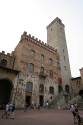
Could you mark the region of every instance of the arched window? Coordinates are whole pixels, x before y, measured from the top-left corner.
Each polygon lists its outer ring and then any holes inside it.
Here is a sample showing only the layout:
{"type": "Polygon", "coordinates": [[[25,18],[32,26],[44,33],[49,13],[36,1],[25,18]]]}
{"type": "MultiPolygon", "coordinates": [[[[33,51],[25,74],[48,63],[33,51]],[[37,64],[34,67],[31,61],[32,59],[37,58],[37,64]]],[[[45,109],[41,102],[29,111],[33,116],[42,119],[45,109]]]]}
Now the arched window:
{"type": "Polygon", "coordinates": [[[41,67],[40,72],[43,73],[44,73],[44,67],[41,67]]]}
{"type": "Polygon", "coordinates": [[[53,71],[51,70],[49,70],[49,74],[50,78],[53,78],[53,71]]]}
{"type": "Polygon", "coordinates": [[[50,94],[54,94],[54,87],[50,86],[52,87],[49,87],[49,92],[50,94]]]}
{"type": "Polygon", "coordinates": [[[41,64],[44,63],[44,56],[45,55],[41,54],[41,64]]]}
{"type": "Polygon", "coordinates": [[[34,64],[30,63],[28,65],[28,71],[29,73],[33,73],[34,71],[34,64]]]}
{"type": "Polygon", "coordinates": [[[3,59],[0,61],[0,65],[2,66],[6,66],[7,64],[7,60],[3,59]]]}
{"type": "Polygon", "coordinates": [[[53,63],[53,62],[52,58],[49,58],[49,65],[52,65],[53,63]]]}
{"type": "Polygon", "coordinates": [[[40,84],[39,88],[39,92],[42,93],[44,92],[44,85],[42,84],[40,84]]]}
{"type": "Polygon", "coordinates": [[[35,50],[32,49],[31,52],[31,57],[34,58],[35,56],[35,50]]]}
{"type": "Polygon", "coordinates": [[[68,94],[69,92],[69,85],[65,85],[65,90],[68,94]]]}
{"type": "Polygon", "coordinates": [[[62,78],[59,77],[58,79],[58,83],[61,84],[62,84],[62,78]]]}
{"type": "Polygon", "coordinates": [[[58,87],[58,93],[61,93],[63,90],[62,85],[59,84],[58,87]]]}
{"type": "Polygon", "coordinates": [[[25,87],[26,92],[32,92],[33,86],[32,82],[28,82],[26,85],[26,89],[25,87]]]}

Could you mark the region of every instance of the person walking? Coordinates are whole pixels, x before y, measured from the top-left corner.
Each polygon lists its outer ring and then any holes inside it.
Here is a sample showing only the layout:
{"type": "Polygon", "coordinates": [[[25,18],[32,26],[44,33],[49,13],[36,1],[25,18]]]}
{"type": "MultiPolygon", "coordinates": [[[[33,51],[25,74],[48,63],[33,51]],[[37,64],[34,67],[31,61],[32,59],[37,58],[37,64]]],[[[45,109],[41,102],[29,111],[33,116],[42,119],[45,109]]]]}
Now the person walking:
{"type": "Polygon", "coordinates": [[[80,117],[78,109],[77,104],[71,104],[70,107],[70,111],[72,112],[74,119],[74,124],[78,123],[78,125],[80,125],[81,120],[80,117]]]}
{"type": "Polygon", "coordinates": [[[5,105],[5,108],[1,118],[3,119],[5,117],[7,120],[9,117],[9,103],[5,105]]]}
{"type": "Polygon", "coordinates": [[[78,125],[80,125],[81,121],[81,117],[80,117],[78,109],[78,105],[76,104],[74,104],[75,108],[75,112],[78,123],[78,125]]]}
{"type": "Polygon", "coordinates": [[[72,112],[74,121],[74,125],[76,122],[76,117],[75,108],[74,104],[71,104],[70,107],[70,112],[72,112]]]}
{"type": "Polygon", "coordinates": [[[14,119],[15,117],[15,104],[13,104],[11,103],[9,107],[10,111],[10,119],[14,119]]]}

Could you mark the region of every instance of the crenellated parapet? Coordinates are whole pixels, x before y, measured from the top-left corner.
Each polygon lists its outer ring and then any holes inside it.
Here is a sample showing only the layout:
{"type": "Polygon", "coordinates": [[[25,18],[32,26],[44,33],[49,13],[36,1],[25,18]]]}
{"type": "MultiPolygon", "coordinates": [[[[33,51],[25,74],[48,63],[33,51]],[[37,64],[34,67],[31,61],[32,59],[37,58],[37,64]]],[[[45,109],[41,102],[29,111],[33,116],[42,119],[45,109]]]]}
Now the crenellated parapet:
{"type": "Polygon", "coordinates": [[[3,66],[7,68],[8,68],[12,69],[14,65],[14,61],[15,59],[14,55],[13,55],[10,53],[5,53],[5,51],[1,51],[3,52],[0,52],[0,66],[4,67],[3,66]]]}
{"type": "Polygon", "coordinates": [[[12,56],[12,53],[5,53],[5,51],[1,51],[3,52],[0,52],[0,56],[1,55],[6,57],[7,56],[12,56]]]}
{"type": "Polygon", "coordinates": [[[39,39],[34,37],[35,36],[31,36],[31,34],[28,34],[28,36],[26,31],[23,31],[25,32],[21,35],[21,39],[20,42],[24,41],[25,40],[32,42],[37,45],[41,47],[44,47],[45,49],[49,49],[48,50],[56,53],[58,51],[55,49],[51,46],[46,43],[45,43],[39,39]]]}

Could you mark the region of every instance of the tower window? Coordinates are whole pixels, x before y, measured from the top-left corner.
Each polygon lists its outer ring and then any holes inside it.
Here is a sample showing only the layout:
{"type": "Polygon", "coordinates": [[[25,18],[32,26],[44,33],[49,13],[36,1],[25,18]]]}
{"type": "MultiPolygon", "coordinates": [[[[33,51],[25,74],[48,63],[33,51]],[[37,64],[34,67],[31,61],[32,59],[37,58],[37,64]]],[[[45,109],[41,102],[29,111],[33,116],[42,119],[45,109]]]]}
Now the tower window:
{"type": "Polygon", "coordinates": [[[52,32],[52,27],[51,30],[52,32]]]}
{"type": "Polygon", "coordinates": [[[68,94],[69,92],[69,85],[65,85],[65,90],[68,94]]]}
{"type": "Polygon", "coordinates": [[[64,57],[64,62],[65,60],[65,55],[64,57]]]}
{"type": "Polygon", "coordinates": [[[58,93],[61,93],[63,90],[62,85],[60,83],[58,86],[58,93]]]}
{"type": "Polygon", "coordinates": [[[64,69],[67,70],[67,68],[68,67],[64,66],[64,69]]]}
{"type": "Polygon", "coordinates": [[[64,50],[63,48],[63,52],[64,54],[64,50]]]}

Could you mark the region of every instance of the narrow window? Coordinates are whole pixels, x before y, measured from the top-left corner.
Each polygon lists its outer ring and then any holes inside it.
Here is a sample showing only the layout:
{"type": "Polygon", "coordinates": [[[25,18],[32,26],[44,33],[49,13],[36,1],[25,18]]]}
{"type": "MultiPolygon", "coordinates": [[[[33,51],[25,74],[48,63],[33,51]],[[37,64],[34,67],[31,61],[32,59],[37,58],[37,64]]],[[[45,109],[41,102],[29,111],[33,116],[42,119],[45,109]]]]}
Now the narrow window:
{"type": "Polygon", "coordinates": [[[67,70],[66,66],[64,66],[64,69],[67,70]]]}
{"type": "Polygon", "coordinates": [[[35,51],[33,50],[31,50],[31,55],[34,59],[35,55],[35,51]]]}
{"type": "Polygon", "coordinates": [[[51,70],[50,69],[49,74],[50,78],[53,78],[53,71],[51,70]]]}
{"type": "Polygon", "coordinates": [[[53,62],[52,58],[49,58],[49,65],[52,65],[53,63],[53,62]]]}
{"type": "Polygon", "coordinates": [[[45,55],[41,54],[41,63],[44,63],[44,56],[45,55]]]}
{"type": "Polygon", "coordinates": [[[28,65],[28,69],[29,73],[33,73],[34,71],[34,64],[30,63],[28,65]]]}
{"type": "Polygon", "coordinates": [[[68,94],[69,92],[69,85],[65,85],[65,90],[68,94]]]}
{"type": "Polygon", "coordinates": [[[65,60],[65,55],[64,57],[64,62],[65,60]]]}
{"type": "Polygon", "coordinates": [[[40,72],[43,73],[44,73],[44,67],[41,67],[40,72]]]}
{"type": "Polygon", "coordinates": [[[58,93],[61,93],[63,90],[62,85],[60,83],[58,86],[58,93]]]}
{"type": "Polygon", "coordinates": [[[49,92],[50,94],[54,94],[54,87],[49,87],[49,92]]]}
{"type": "Polygon", "coordinates": [[[40,84],[39,88],[39,92],[42,93],[44,92],[44,85],[42,84],[40,84]]]}
{"type": "Polygon", "coordinates": [[[25,88],[26,92],[32,92],[33,84],[30,82],[29,81],[26,85],[26,90],[25,88]]]}

